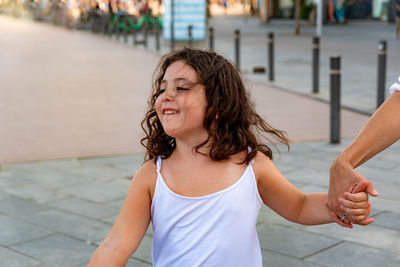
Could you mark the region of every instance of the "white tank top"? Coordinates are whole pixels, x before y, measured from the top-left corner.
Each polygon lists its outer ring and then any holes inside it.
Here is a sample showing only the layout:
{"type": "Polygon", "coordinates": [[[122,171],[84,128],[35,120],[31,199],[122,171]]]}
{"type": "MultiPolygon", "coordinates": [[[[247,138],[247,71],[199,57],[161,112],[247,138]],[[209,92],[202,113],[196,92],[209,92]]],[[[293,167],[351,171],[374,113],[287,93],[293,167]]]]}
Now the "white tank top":
{"type": "Polygon", "coordinates": [[[152,257],[154,267],[195,267],[199,266],[206,267],[214,266],[219,267],[244,267],[262,267],[262,259],[260,246],[256,228],[257,218],[262,205],[262,201],[257,189],[257,185],[251,163],[247,167],[237,182],[227,188],[215,193],[199,197],[187,197],[178,194],[169,189],[160,173],[161,165],[161,158],[157,158],[157,179],[151,207],[153,234],[152,257]]]}

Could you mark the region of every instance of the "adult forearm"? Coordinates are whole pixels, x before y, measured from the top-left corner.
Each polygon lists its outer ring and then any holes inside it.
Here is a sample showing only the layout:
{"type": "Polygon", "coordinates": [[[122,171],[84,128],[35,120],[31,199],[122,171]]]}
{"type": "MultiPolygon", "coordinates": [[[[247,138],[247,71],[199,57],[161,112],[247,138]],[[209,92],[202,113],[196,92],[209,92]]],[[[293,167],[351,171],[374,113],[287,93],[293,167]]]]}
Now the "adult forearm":
{"type": "Polygon", "coordinates": [[[340,160],[348,162],[355,168],[368,160],[395,142],[400,138],[400,92],[393,93],[371,117],[355,139],[345,150],[339,157],[340,160]]]}

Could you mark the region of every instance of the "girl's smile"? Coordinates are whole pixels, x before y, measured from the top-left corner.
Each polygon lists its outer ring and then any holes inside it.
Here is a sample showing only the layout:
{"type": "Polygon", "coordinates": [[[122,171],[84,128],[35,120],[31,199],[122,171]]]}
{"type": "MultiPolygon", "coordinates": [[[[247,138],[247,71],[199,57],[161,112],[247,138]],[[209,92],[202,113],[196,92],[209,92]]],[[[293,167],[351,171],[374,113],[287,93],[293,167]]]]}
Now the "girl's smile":
{"type": "Polygon", "coordinates": [[[204,141],[208,135],[203,125],[207,103],[205,92],[205,87],[197,82],[197,75],[193,68],[181,61],[178,61],[171,64],[167,69],[160,85],[159,94],[155,104],[155,109],[166,134],[175,138],[184,138],[189,137],[197,140],[204,141]]]}

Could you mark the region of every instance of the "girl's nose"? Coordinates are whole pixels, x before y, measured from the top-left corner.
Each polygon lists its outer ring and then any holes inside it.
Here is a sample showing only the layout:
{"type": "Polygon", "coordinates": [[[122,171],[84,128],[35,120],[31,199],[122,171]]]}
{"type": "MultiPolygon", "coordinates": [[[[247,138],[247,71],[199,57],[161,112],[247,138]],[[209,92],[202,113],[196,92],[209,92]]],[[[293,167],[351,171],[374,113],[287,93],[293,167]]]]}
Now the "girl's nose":
{"type": "Polygon", "coordinates": [[[176,94],[176,90],[171,89],[167,89],[164,93],[163,96],[163,100],[171,100],[175,98],[176,94]]]}

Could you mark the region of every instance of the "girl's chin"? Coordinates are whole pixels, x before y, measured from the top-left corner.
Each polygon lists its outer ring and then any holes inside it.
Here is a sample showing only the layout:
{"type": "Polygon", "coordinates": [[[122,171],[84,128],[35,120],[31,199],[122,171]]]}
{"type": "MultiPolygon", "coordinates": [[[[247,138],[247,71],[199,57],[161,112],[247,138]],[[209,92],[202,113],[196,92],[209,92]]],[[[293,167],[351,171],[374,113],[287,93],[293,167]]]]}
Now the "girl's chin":
{"type": "Polygon", "coordinates": [[[164,132],[169,136],[175,138],[179,137],[179,131],[177,131],[170,129],[165,129],[164,127],[164,132]]]}

